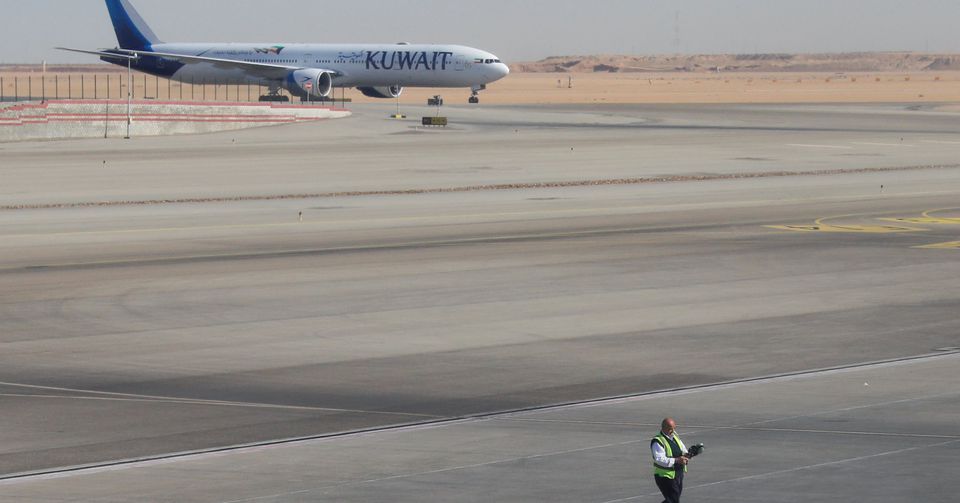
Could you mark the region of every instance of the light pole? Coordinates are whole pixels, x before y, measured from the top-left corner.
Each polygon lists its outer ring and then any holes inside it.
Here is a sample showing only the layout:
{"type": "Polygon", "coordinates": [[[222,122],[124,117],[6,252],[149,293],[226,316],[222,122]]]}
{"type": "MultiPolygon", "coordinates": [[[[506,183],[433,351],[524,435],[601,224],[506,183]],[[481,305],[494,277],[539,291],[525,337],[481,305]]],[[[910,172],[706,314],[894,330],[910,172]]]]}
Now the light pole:
{"type": "Polygon", "coordinates": [[[128,67],[128,82],[127,89],[128,87],[127,104],[127,122],[125,139],[130,139],[130,132],[132,120],[131,104],[132,100],[132,61],[140,56],[134,53],[127,57],[128,67]]]}

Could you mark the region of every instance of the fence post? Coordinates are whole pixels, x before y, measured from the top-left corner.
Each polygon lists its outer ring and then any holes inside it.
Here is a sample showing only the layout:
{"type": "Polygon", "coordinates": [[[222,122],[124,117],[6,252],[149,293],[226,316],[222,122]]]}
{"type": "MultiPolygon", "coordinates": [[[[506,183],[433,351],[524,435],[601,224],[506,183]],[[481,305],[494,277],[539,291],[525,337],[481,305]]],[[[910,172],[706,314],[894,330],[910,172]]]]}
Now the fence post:
{"type": "Polygon", "coordinates": [[[107,139],[109,136],[110,110],[109,89],[109,74],[107,74],[107,96],[105,101],[104,124],[104,139],[107,139]]]}

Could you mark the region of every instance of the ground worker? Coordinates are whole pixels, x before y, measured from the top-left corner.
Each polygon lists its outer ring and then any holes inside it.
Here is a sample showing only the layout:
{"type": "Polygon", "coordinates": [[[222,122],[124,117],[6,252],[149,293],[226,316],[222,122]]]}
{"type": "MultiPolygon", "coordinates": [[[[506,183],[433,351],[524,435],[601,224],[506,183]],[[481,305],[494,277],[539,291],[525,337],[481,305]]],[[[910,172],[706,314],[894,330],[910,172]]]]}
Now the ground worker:
{"type": "Polygon", "coordinates": [[[679,503],[683,487],[683,480],[690,457],[687,449],[676,432],[676,422],[670,418],[665,418],[661,424],[661,430],[651,441],[651,449],[654,465],[654,479],[664,498],[664,503],[679,503]]]}

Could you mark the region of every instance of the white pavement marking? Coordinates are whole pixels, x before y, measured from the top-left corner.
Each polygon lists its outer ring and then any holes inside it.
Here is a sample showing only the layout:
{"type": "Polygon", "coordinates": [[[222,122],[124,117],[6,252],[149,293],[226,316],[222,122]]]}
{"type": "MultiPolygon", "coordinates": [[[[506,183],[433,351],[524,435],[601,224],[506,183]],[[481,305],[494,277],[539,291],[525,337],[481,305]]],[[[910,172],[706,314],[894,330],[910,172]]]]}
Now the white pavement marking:
{"type": "Polygon", "coordinates": [[[914,147],[916,146],[911,144],[895,143],[890,143],[868,142],[850,142],[855,145],[872,146],[898,147],[914,147]]]}
{"type": "Polygon", "coordinates": [[[939,144],[956,145],[960,145],[960,141],[956,141],[934,140],[921,140],[922,143],[939,144]]]}
{"type": "MultiPolygon", "coordinates": [[[[513,416],[582,408],[590,408],[597,404],[612,405],[616,404],[655,399],[666,396],[676,396],[736,388],[757,383],[786,382],[808,378],[858,372],[866,370],[909,365],[922,361],[932,361],[941,359],[960,357],[960,350],[950,352],[926,354],[914,357],[847,366],[836,368],[816,369],[783,375],[778,375],[700,386],[696,386],[686,389],[649,393],[636,396],[628,396],[596,399],[598,400],[551,407],[535,411],[523,411],[501,415],[499,419],[515,417],[513,416]]],[[[936,398],[958,394],[958,391],[894,401],[889,404],[936,398]]],[[[842,410],[853,410],[862,407],[850,407],[842,410]]],[[[816,414],[823,414],[833,412],[828,410],[816,414]]],[[[750,423],[744,426],[762,423],[750,423]]]]}
{"type": "Polygon", "coordinates": [[[640,440],[634,440],[560,451],[501,459],[487,462],[455,466],[431,470],[363,480],[344,482],[292,492],[287,492],[247,499],[226,501],[221,503],[239,503],[280,497],[317,491],[321,491],[345,487],[354,486],[435,474],[496,465],[500,464],[539,459],[594,450],[649,442],[649,438],[640,440]]]}
{"type": "MultiPolygon", "coordinates": [[[[902,365],[945,358],[956,358],[959,353],[944,353],[919,356],[908,359],[864,364],[850,367],[816,370],[798,374],[760,378],[744,381],[705,386],[692,389],[647,394],[640,396],[600,399],[586,403],[548,407],[532,412],[511,412],[498,417],[490,416],[456,419],[437,424],[417,424],[331,437],[278,440],[265,445],[261,444],[227,447],[213,451],[176,454],[160,459],[134,460],[122,460],[106,465],[83,467],[64,468],[65,471],[21,476],[0,481],[0,486],[149,467],[189,461],[196,461],[242,454],[256,453],[279,448],[340,440],[348,436],[354,438],[383,434],[395,434],[405,432],[449,427],[455,425],[507,419],[512,420],[518,415],[625,403],[701,392],[727,389],[761,383],[779,382],[902,365]]],[[[532,459],[536,459],[647,442],[647,438],[627,441],[589,446],[576,449],[508,458],[480,463],[359,481],[346,482],[294,492],[258,497],[252,500],[236,500],[237,502],[252,501],[333,488],[420,476],[532,459]]],[[[960,392],[951,392],[818,412],[807,415],[785,417],[733,426],[740,428],[760,424],[824,414],[956,395],[960,392]]],[[[12,384],[0,382],[0,385],[19,386],[31,388],[68,390],[64,388],[12,384]]],[[[716,430],[722,427],[698,429],[696,433],[703,433],[716,430]]],[[[117,394],[106,392],[87,391],[91,393],[117,394]]],[[[947,444],[960,441],[951,439],[947,444]]],[[[638,496],[622,501],[644,497],[638,496]]]]}
{"type": "Polygon", "coordinates": [[[881,452],[874,454],[820,463],[754,475],[695,485],[689,487],[706,487],[747,480],[751,480],[818,468],[861,461],[919,450],[931,449],[950,445],[960,443],[960,440],[950,440],[943,442],[881,452]]]}
{"type": "Polygon", "coordinates": [[[299,494],[305,494],[311,492],[311,490],[302,490],[298,491],[295,491],[279,494],[255,497],[237,500],[231,500],[222,503],[246,503],[258,501],[275,499],[281,497],[285,497],[293,496],[299,494]]]}
{"type": "Polygon", "coordinates": [[[0,395],[1,396],[13,396],[37,398],[50,398],[125,401],[190,404],[212,406],[296,410],[326,412],[340,412],[415,417],[435,419],[440,416],[412,413],[385,412],[348,409],[261,403],[199,399],[111,392],[24,384],[18,383],[0,382],[0,386],[14,387],[40,390],[78,393],[88,395],[103,395],[98,397],[38,395],[14,394],[0,395]]]}
{"type": "MultiPolygon", "coordinates": [[[[896,437],[942,439],[955,439],[960,440],[960,435],[947,435],[883,432],[808,429],[786,428],[764,428],[745,426],[732,426],[685,424],[683,428],[696,434],[712,431],[746,431],[769,432],[798,433],[831,434],[839,435],[862,436],[896,437]]],[[[497,419],[505,421],[556,424],[576,424],[606,426],[621,426],[634,428],[647,427],[659,427],[659,423],[639,423],[607,421],[537,419],[513,418],[509,419],[497,419]]]]}
{"type": "MultiPolygon", "coordinates": [[[[378,225],[393,228],[398,222],[417,221],[448,220],[454,223],[466,218],[553,217],[559,214],[628,214],[649,209],[649,205],[637,206],[613,206],[601,208],[583,208],[484,213],[454,214],[446,217],[433,215],[350,220],[353,224],[378,225]]],[[[162,233],[252,229],[263,228],[295,228],[300,229],[312,227],[325,228],[330,222],[296,223],[268,223],[234,224],[205,226],[127,229],[110,229],[74,232],[52,233],[0,234],[0,238],[6,239],[25,238],[41,238],[143,233],[162,233]]],[[[502,236],[437,242],[433,241],[409,242],[390,245],[373,245],[368,247],[350,248],[333,248],[314,250],[293,250],[288,253],[387,248],[401,246],[429,245],[452,242],[456,243],[490,239],[496,239],[544,237],[574,237],[592,234],[649,230],[649,227],[629,227],[562,233],[530,234],[512,236],[506,235],[502,236]]],[[[875,194],[862,196],[842,197],[792,198],[786,199],[749,201],[745,206],[766,206],[772,204],[780,205],[816,201],[822,202],[876,200],[875,194]]],[[[951,194],[956,194],[957,190],[939,190],[935,191],[920,191],[897,193],[896,197],[933,196],[951,194]]],[[[63,265],[101,265],[115,262],[90,262],[88,263],[60,264],[49,267],[63,265]]],[[[203,258],[229,258],[237,255],[212,255],[203,258]]],[[[174,260],[193,257],[173,257],[165,260],[174,260]]],[[[123,261],[119,263],[137,263],[137,261],[123,261]]]]}
{"type": "MultiPolygon", "coordinates": [[[[952,440],[939,443],[887,451],[875,454],[809,465],[736,478],[701,484],[685,486],[685,490],[715,486],[725,484],[765,478],[819,468],[838,465],[905,453],[923,449],[925,450],[960,443],[960,440],[952,440]]],[[[603,503],[622,503],[652,496],[658,496],[660,493],[648,493],[627,498],[607,501],[603,503]]]]}
{"type": "Polygon", "coordinates": [[[853,149],[853,147],[847,146],[830,145],[814,144],[785,144],[792,147],[811,148],[815,148],[836,149],[853,149]]]}
{"type": "Polygon", "coordinates": [[[838,409],[828,410],[789,417],[768,420],[749,423],[743,426],[752,426],[788,420],[797,419],[836,413],[893,405],[918,401],[942,398],[948,396],[956,396],[960,393],[956,392],[948,392],[932,395],[927,395],[923,396],[877,403],[848,407],[838,409]]]}

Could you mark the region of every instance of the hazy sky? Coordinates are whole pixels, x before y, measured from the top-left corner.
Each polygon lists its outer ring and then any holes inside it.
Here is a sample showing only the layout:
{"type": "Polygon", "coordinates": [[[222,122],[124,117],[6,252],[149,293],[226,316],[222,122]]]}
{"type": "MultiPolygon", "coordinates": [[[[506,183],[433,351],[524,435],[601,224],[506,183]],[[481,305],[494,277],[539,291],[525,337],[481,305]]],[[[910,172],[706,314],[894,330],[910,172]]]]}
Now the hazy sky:
{"type": "MultiPolygon", "coordinates": [[[[361,1],[287,0],[131,0],[163,41],[192,42],[390,42],[457,43],[489,50],[509,62],[533,60],[552,55],[612,53],[625,54],[662,54],[675,52],[675,18],[680,15],[680,53],[706,53],[900,51],[960,52],[960,0],[475,0],[365,0],[361,1]]],[[[89,62],[93,59],[52,50],[57,45],[85,48],[114,47],[116,42],[103,0],[0,0],[0,63],[29,62],[89,62]]]]}

